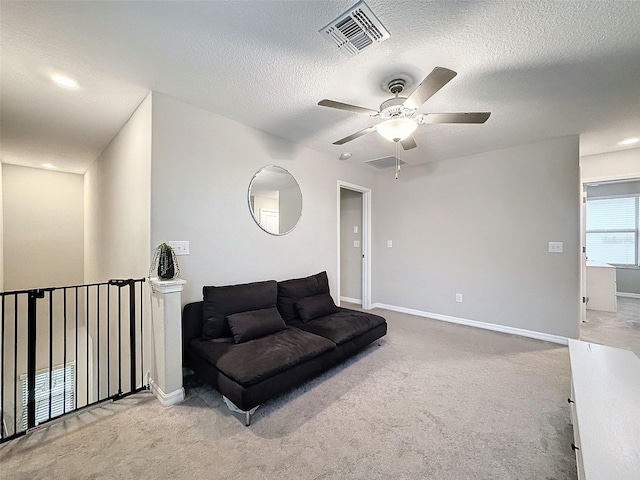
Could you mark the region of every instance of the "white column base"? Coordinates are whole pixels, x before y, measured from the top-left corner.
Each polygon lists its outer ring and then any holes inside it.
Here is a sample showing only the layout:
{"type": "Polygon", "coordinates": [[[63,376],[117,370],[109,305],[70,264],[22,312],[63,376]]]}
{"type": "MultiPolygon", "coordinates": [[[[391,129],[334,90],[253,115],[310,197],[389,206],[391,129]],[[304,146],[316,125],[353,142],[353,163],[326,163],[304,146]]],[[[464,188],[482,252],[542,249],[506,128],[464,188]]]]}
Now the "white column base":
{"type": "Polygon", "coordinates": [[[152,392],[163,406],[168,406],[182,402],[185,397],[183,385],[182,356],[181,311],[181,292],[186,281],[179,279],[161,281],[156,278],[151,278],[151,328],[153,365],[150,371],[151,380],[150,385],[152,392]]]}
{"type": "Polygon", "coordinates": [[[184,388],[180,388],[168,394],[164,392],[152,381],[150,381],[150,387],[151,391],[154,395],[160,402],[164,406],[168,406],[180,403],[184,400],[185,396],[184,388]]]}

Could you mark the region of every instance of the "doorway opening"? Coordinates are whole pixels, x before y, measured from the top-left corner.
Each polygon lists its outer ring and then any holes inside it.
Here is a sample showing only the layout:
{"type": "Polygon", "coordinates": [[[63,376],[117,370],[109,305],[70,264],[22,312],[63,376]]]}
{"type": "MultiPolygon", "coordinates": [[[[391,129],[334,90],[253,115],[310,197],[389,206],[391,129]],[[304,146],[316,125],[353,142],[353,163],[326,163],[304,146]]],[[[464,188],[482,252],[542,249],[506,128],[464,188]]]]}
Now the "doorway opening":
{"type": "Polygon", "coordinates": [[[582,340],[633,350],[640,356],[640,178],[627,179],[607,179],[585,182],[583,186],[583,204],[581,224],[581,233],[583,249],[582,276],[582,291],[586,301],[579,334],[582,340]]]}
{"type": "Polygon", "coordinates": [[[371,309],[371,189],[338,180],[337,197],[337,253],[337,281],[338,303],[342,301],[359,304],[366,310],[371,309]]]}

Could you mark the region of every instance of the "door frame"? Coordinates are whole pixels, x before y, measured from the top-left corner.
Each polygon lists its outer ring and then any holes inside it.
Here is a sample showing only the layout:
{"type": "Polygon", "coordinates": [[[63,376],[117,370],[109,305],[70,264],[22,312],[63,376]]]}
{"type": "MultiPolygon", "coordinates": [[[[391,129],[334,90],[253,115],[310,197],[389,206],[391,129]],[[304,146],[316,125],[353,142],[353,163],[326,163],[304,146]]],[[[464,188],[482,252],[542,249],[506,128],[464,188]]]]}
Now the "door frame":
{"type": "Polygon", "coordinates": [[[369,311],[371,308],[371,193],[370,188],[338,180],[337,183],[337,293],[337,304],[340,305],[340,300],[341,252],[341,243],[340,239],[341,227],[340,223],[341,219],[341,207],[340,194],[342,189],[358,192],[362,194],[362,253],[363,257],[362,262],[362,308],[369,311]]]}
{"type": "Polygon", "coordinates": [[[586,322],[586,310],[588,300],[586,290],[586,217],[586,206],[587,194],[586,187],[587,183],[581,181],[580,188],[580,297],[580,320],[578,332],[578,340],[580,337],[580,328],[583,322],[586,322]]]}
{"type": "MultiPolygon", "coordinates": [[[[603,183],[628,180],[631,181],[636,179],[640,180],[639,176],[628,174],[616,174],[606,175],[590,178],[584,178],[581,170],[580,175],[580,231],[580,253],[581,257],[580,280],[580,288],[581,296],[586,298],[586,262],[587,258],[586,251],[586,201],[587,193],[586,188],[588,184],[597,183],[603,183]]],[[[587,306],[586,302],[581,302],[580,322],[579,329],[586,320],[586,314],[587,306]]]]}

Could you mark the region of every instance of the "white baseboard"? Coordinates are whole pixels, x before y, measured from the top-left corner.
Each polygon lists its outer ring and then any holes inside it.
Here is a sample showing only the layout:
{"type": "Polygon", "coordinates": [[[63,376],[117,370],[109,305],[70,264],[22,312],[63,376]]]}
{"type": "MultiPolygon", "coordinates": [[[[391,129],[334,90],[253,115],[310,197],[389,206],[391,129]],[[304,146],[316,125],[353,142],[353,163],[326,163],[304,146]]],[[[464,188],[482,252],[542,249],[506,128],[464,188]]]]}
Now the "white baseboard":
{"type": "Polygon", "coordinates": [[[341,302],[345,302],[357,304],[361,305],[362,304],[362,300],[343,296],[341,296],[340,299],[341,302]]]}
{"type": "Polygon", "coordinates": [[[617,292],[616,295],[616,296],[620,297],[631,298],[636,298],[640,299],[640,294],[630,293],[621,292],[617,292]]]}
{"type": "Polygon", "coordinates": [[[565,345],[568,345],[568,338],[550,334],[501,325],[488,323],[451,316],[421,311],[387,304],[376,303],[371,306],[374,308],[379,308],[399,312],[446,322],[460,324],[473,327],[521,336],[565,345]]]}
{"type": "Polygon", "coordinates": [[[181,402],[184,400],[185,396],[184,388],[180,388],[170,393],[164,393],[151,379],[150,383],[150,387],[152,392],[160,402],[164,406],[168,406],[176,404],[181,402]]]}

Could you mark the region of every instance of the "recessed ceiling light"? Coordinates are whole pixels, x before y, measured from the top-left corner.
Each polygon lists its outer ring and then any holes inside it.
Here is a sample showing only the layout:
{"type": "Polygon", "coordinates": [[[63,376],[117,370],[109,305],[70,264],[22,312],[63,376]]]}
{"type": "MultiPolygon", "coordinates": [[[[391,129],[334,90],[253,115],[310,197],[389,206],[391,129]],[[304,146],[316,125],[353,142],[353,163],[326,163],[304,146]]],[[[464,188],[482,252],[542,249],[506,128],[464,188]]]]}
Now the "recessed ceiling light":
{"type": "Polygon", "coordinates": [[[47,163],[43,164],[42,163],[42,167],[46,169],[56,169],[55,165],[47,163]]]}
{"type": "Polygon", "coordinates": [[[624,146],[636,144],[636,143],[640,142],[640,138],[636,138],[629,138],[619,142],[618,145],[624,146]]]}
{"type": "Polygon", "coordinates": [[[76,89],[80,87],[77,81],[67,76],[59,74],[51,74],[51,80],[59,86],[68,89],[76,89]]]}

